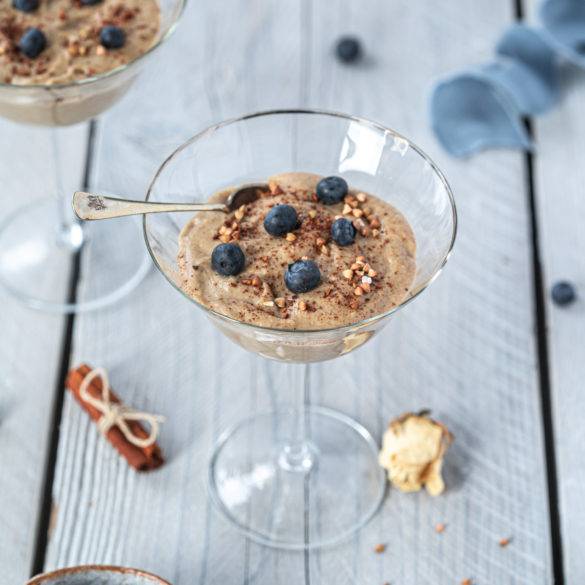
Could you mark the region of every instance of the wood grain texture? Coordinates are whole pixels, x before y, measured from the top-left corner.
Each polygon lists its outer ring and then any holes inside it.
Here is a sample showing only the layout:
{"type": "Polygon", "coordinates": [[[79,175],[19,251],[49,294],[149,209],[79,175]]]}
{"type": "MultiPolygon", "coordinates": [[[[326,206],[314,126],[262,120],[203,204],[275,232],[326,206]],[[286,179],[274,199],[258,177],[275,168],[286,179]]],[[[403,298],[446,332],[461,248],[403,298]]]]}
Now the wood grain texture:
{"type": "MultiPolygon", "coordinates": [[[[0,466],[0,562],[3,583],[23,583],[30,574],[47,450],[47,445],[63,327],[63,317],[30,310],[4,292],[0,292],[1,311],[0,316],[0,466]]],[[[31,128],[0,121],[0,170],[1,200],[5,217],[22,204],[52,195],[54,171],[49,129],[31,128]]],[[[59,136],[61,159],[61,176],[65,187],[69,189],[80,186],[87,138],[84,126],[62,130],[59,136]]],[[[64,301],[67,294],[68,274],[51,274],[39,283],[40,290],[62,291],[64,301]]]]}
{"type": "MultiPolygon", "coordinates": [[[[107,114],[102,125],[94,188],[142,194],[159,161],[179,142],[211,122],[256,109],[301,105],[343,110],[377,119],[408,135],[435,156],[452,183],[459,203],[461,231],[453,261],[434,288],[402,313],[366,348],[339,360],[314,367],[314,401],[349,413],[380,437],[388,420],[404,411],[428,406],[452,428],[457,438],[446,467],[447,494],[437,499],[391,491],[379,516],[350,542],[330,551],[303,554],[275,552],[247,542],[210,509],[205,490],[207,460],[220,431],[247,415],[288,399],[278,393],[280,366],[251,357],[212,330],[205,317],[154,274],[126,301],[98,313],[81,316],[76,322],[74,359],[108,367],[113,384],[127,403],[170,417],[161,439],[170,462],[156,474],[136,475],[108,447],[72,400],[66,401],[54,496],[59,510],[47,566],[52,567],[85,562],[109,562],[144,567],[179,585],[235,582],[276,583],[451,584],[468,577],[480,584],[551,583],[546,487],[533,330],[529,221],[522,154],[498,152],[486,154],[464,163],[451,160],[440,151],[428,130],[427,97],[432,78],[488,57],[500,30],[514,18],[509,0],[443,3],[398,1],[372,0],[367,10],[348,0],[314,3],[307,0],[226,0],[190,5],[176,37],[170,41],[157,72],[148,73],[127,99],[107,114]],[[332,44],[340,33],[353,32],[363,37],[369,58],[358,68],[343,67],[332,59],[332,44]],[[379,541],[389,544],[385,555],[376,555],[371,551],[379,541]],[[499,538],[512,536],[513,542],[506,550],[498,547],[499,538]],[[442,536],[433,531],[437,521],[449,525],[442,536]]],[[[85,270],[80,294],[109,275],[85,270]]]]}
{"type": "MultiPolygon", "coordinates": [[[[585,471],[579,462],[585,437],[581,417],[585,402],[583,387],[585,364],[583,360],[583,332],[585,328],[585,259],[582,252],[585,248],[585,235],[582,228],[585,218],[585,200],[584,196],[585,172],[582,161],[582,153],[585,146],[585,79],[582,71],[567,65],[562,72],[562,94],[560,104],[547,114],[533,121],[536,145],[535,162],[535,191],[541,259],[545,292],[552,408],[554,431],[564,568],[566,583],[580,583],[585,579],[585,559],[582,553],[582,539],[585,532],[585,471]],[[562,280],[573,282],[579,296],[575,303],[566,307],[556,306],[551,300],[550,292],[553,285],[562,280]]],[[[528,0],[526,8],[529,20],[536,21],[537,1],[528,0]]]]}

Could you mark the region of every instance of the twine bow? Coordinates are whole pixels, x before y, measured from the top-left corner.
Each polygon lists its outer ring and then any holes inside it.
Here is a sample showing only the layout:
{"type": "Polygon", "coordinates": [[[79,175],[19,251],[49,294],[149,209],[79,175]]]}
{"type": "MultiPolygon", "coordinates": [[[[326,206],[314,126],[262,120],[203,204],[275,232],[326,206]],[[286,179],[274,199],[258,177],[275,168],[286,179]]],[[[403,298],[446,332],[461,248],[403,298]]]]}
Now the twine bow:
{"type": "Polygon", "coordinates": [[[115,403],[110,400],[110,387],[107,373],[104,368],[96,368],[89,372],[82,381],[79,392],[81,398],[103,414],[97,423],[98,430],[105,435],[112,427],[117,426],[129,443],[141,448],[146,448],[155,443],[159,432],[159,423],[164,421],[164,417],[134,410],[121,404],[115,403]],[[143,439],[135,435],[130,429],[126,421],[139,421],[148,423],[150,430],[149,436],[143,439]],[[91,395],[88,390],[91,383],[95,378],[100,378],[102,383],[102,395],[101,399],[91,395]]]}

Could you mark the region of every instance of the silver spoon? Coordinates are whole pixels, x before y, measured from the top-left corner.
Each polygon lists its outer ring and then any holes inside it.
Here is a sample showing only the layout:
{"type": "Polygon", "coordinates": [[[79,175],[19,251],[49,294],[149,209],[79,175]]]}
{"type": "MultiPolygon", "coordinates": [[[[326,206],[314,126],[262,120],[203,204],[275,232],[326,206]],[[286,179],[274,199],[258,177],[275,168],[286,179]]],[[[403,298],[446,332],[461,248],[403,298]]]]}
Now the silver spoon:
{"type": "Polygon", "coordinates": [[[253,202],[269,189],[268,184],[249,184],[241,187],[232,192],[223,203],[168,203],[137,201],[111,197],[79,191],[73,195],[73,208],[77,217],[83,220],[98,220],[153,213],[170,212],[218,211],[226,213],[239,209],[243,205],[253,202]]]}

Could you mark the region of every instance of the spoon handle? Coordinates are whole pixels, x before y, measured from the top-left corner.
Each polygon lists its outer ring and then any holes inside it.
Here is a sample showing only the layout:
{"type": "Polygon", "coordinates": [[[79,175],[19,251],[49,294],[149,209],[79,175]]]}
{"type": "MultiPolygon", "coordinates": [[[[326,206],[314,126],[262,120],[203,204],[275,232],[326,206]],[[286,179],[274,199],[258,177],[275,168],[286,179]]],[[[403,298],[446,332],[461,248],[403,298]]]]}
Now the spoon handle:
{"type": "Polygon", "coordinates": [[[100,220],[142,214],[166,212],[227,211],[226,205],[222,204],[194,203],[161,203],[129,200],[109,197],[101,195],[78,191],[73,196],[73,209],[78,218],[85,220],[100,220]]]}

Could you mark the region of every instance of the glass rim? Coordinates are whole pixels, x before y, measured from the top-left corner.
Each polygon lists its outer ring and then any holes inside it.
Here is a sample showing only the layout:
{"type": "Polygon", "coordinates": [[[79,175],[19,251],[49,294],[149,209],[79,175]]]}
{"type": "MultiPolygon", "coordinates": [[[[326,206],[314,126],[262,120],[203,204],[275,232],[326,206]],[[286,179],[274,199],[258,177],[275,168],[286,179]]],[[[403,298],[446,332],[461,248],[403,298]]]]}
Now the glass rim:
{"type": "Polygon", "coordinates": [[[23,92],[36,89],[49,91],[54,90],[64,90],[89,85],[96,82],[113,77],[129,69],[134,65],[144,60],[166,42],[174,33],[187,5],[188,0],[178,0],[178,11],[173,21],[172,21],[164,35],[160,36],[156,42],[144,52],[131,61],[115,68],[92,76],[68,82],[51,84],[46,83],[28,84],[17,84],[0,82],[0,90],[17,91],[23,92]]]}
{"type": "Polygon", "coordinates": [[[384,312],[355,322],[328,328],[314,329],[291,329],[270,327],[244,322],[228,316],[203,305],[180,288],[167,274],[158,261],[150,244],[146,222],[148,216],[144,213],[142,221],[145,244],[153,262],[169,283],[186,298],[208,314],[235,325],[262,331],[284,335],[314,335],[350,329],[361,328],[390,316],[408,304],[417,297],[433,283],[442,271],[451,255],[457,234],[458,222],[456,206],[452,190],[445,176],[436,164],[423,150],[401,134],[388,127],[368,119],[335,111],[320,109],[276,109],[259,111],[225,120],[205,128],[177,147],[161,164],[150,183],[144,201],[149,201],[154,187],[160,175],[178,154],[202,138],[232,124],[266,116],[283,115],[317,115],[354,121],[405,141],[423,160],[427,162],[442,184],[447,194],[450,205],[452,222],[451,236],[448,248],[436,269],[418,288],[415,293],[410,295],[397,305],[384,312]]]}

